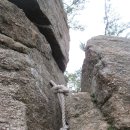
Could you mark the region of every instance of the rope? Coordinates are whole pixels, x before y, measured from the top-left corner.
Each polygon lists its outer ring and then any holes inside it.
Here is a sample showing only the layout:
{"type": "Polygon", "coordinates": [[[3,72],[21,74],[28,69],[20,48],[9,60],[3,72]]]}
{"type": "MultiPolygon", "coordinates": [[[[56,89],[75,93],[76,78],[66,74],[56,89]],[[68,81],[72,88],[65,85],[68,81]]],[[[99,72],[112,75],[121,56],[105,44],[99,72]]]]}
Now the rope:
{"type": "Polygon", "coordinates": [[[69,89],[63,85],[59,85],[55,84],[55,82],[51,80],[50,82],[53,86],[52,90],[54,90],[52,91],[58,95],[58,97],[60,104],[62,115],[62,128],[59,129],[62,130],[67,130],[68,129],[68,125],[67,127],[66,123],[65,108],[65,97],[63,96],[67,96],[69,92],[69,89]]]}

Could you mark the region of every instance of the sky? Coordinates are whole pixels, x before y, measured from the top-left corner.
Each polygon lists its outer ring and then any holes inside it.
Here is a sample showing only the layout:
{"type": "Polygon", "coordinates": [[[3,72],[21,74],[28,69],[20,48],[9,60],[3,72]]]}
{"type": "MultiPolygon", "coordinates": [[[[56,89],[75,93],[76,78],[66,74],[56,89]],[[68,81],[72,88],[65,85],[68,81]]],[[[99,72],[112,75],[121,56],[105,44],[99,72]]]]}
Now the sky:
{"type": "MultiPolygon", "coordinates": [[[[80,16],[79,14],[76,18],[79,22],[81,24],[85,26],[85,30],[83,31],[78,31],[71,29],[70,30],[70,47],[69,58],[69,62],[67,66],[67,71],[70,73],[72,73],[77,70],[81,68],[82,66],[85,55],[83,51],[81,50],[79,46],[81,42],[86,43],[91,37],[99,35],[103,35],[104,33],[104,25],[103,21],[104,13],[104,0],[89,0],[89,1],[86,5],[84,10],[80,11],[80,16]]],[[[121,18],[123,22],[130,22],[130,13],[129,15],[130,9],[130,0],[112,0],[114,9],[117,13],[119,13],[121,18]]]]}

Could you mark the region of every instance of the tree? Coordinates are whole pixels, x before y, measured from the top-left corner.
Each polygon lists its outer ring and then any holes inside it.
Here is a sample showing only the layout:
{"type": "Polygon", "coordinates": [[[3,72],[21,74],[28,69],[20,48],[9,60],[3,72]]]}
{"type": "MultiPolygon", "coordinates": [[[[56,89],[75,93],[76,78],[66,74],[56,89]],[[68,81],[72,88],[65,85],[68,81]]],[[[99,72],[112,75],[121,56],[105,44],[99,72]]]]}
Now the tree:
{"type": "Polygon", "coordinates": [[[119,36],[121,34],[130,27],[130,23],[121,23],[121,19],[119,15],[120,14],[118,14],[114,11],[112,7],[111,0],[105,0],[105,15],[104,19],[105,27],[105,35],[112,36],[119,36]]]}
{"type": "Polygon", "coordinates": [[[68,80],[67,84],[69,88],[73,91],[77,92],[81,91],[81,85],[80,87],[81,81],[81,69],[78,70],[73,73],[68,73],[66,70],[65,75],[66,76],[68,80]]]}
{"type": "Polygon", "coordinates": [[[67,14],[69,27],[76,30],[80,30],[83,31],[84,29],[83,25],[79,24],[79,20],[78,22],[75,18],[75,16],[79,15],[80,10],[83,10],[85,6],[86,0],[63,0],[64,8],[67,14]]]}

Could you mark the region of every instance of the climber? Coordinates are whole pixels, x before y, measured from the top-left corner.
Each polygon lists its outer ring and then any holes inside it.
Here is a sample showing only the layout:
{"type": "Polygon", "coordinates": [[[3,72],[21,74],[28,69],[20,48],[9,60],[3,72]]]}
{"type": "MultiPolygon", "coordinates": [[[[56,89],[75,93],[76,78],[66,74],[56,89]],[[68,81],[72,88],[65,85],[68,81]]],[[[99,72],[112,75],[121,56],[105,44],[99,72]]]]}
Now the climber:
{"type": "Polygon", "coordinates": [[[67,96],[69,92],[69,89],[63,85],[58,85],[53,81],[51,80],[50,82],[53,87],[52,88],[53,92],[57,94],[58,96],[58,97],[60,104],[62,115],[62,128],[59,129],[62,130],[67,130],[68,129],[68,125],[67,127],[66,123],[65,108],[65,100],[64,96],[67,96]]]}

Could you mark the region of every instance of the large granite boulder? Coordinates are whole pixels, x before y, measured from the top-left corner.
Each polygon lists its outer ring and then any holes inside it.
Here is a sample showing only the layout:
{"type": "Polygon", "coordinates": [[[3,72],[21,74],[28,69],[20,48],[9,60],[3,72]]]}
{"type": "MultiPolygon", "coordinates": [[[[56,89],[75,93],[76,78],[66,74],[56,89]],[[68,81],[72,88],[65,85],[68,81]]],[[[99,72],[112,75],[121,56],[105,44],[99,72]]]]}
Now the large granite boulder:
{"type": "Polygon", "coordinates": [[[101,111],[109,124],[115,129],[124,130],[129,130],[130,128],[130,40],[125,38],[113,37],[101,36],[97,36],[88,41],[88,43],[86,49],[86,55],[83,66],[82,71],[82,79],[81,83],[82,91],[86,91],[90,93],[92,98],[96,105],[101,111]]]}
{"type": "MultiPolygon", "coordinates": [[[[53,1],[53,5],[57,11],[56,15],[54,10],[53,14],[48,13],[49,9],[52,13],[52,8],[47,6],[51,0],[44,1],[44,12],[39,16],[37,14],[37,7],[35,8],[31,5],[25,4],[35,11],[31,15],[30,12],[26,12],[19,7],[21,5],[25,2],[18,0],[19,6],[14,2],[14,4],[6,0],[0,0],[0,129],[3,130],[7,129],[12,130],[59,130],[61,126],[61,114],[58,100],[56,95],[51,91],[49,81],[52,80],[59,84],[65,84],[63,72],[65,68],[67,62],[68,52],[68,41],[69,37],[68,34],[68,30],[64,14],[63,9],[60,2],[53,1]],[[49,32],[46,28],[43,34],[37,24],[41,24],[47,21],[47,18],[52,23],[49,32]],[[40,23],[38,23],[34,20],[39,20],[40,23]],[[32,15],[32,19],[27,16],[32,15]],[[44,15],[48,17],[44,19],[44,15]],[[43,22],[39,17],[42,17],[43,22]],[[58,31],[59,27],[62,30],[58,31]],[[43,14],[46,12],[48,14],[43,14]],[[29,13],[28,15],[25,13],[29,13]],[[53,15],[53,17],[50,16],[53,15]],[[58,20],[58,22],[55,21],[58,20]]],[[[37,0],[34,4],[32,0],[32,5],[33,4],[37,6],[37,0]]],[[[40,6],[38,9],[41,11],[40,6]]],[[[28,0],[29,3],[31,0],[28,0]]]]}
{"type": "MultiPolygon", "coordinates": [[[[68,61],[69,43],[69,35],[67,21],[66,15],[63,9],[62,1],[60,0],[55,1],[53,0],[13,0],[8,0],[18,6],[21,10],[22,9],[26,16],[27,17],[37,26],[39,30],[46,38],[46,39],[49,43],[52,49],[52,54],[60,69],[63,71],[65,70],[68,61]]],[[[18,20],[13,20],[11,21],[15,22],[18,20]]],[[[15,15],[14,13],[13,15],[15,15]]]]}
{"type": "Polygon", "coordinates": [[[104,122],[104,119],[101,113],[95,106],[92,101],[90,96],[89,93],[85,92],[78,92],[80,93],[71,94],[68,96],[66,101],[67,105],[67,110],[66,108],[67,114],[68,122],[70,130],[108,130],[109,126],[105,120],[104,122]]]}

